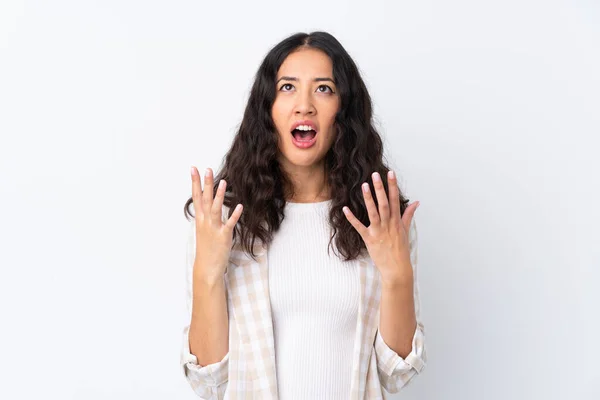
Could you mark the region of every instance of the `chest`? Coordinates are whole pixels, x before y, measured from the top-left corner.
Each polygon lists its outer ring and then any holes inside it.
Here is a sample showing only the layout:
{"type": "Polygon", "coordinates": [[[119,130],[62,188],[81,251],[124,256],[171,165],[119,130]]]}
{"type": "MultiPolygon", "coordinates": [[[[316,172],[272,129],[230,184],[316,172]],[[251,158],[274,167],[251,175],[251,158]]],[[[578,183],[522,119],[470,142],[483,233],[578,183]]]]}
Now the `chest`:
{"type": "Polygon", "coordinates": [[[360,264],[356,261],[342,262],[338,259],[328,258],[326,254],[311,254],[307,256],[290,257],[276,248],[271,248],[269,254],[268,284],[270,301],[273,319],[277,322],[296,321],[312,322],[319,325],[327,325],[332,319],[336,319],[336,325],[351,327],[356,323],[360,299],[360,277],[359,272],[360,264]]]}

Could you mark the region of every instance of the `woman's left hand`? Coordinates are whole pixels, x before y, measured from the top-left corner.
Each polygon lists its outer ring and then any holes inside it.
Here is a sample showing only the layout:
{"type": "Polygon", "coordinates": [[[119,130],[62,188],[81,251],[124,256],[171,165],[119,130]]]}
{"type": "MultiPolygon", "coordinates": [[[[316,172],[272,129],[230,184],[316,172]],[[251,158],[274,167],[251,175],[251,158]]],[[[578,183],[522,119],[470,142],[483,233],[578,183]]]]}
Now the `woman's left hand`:
{"type": "Polygon", "coordinates": [[[409,279],[412,281],[412,269],[408,236],[410,225],[414,214],[420,202],[414,202],[406,207],[404,214],[401,217],[399,198],[399,191],[394,173],[388,173],[389,202],[379,173],[375,172],[372,177],[378,202],[378,210],[371,193],[367,182],[363,183],[363,195],[369,215],[370,225],[366,228],[347,207],[342,208],[348,220],[361,236],[365,243],[370,256],[376,266],[380,272],[383,280],[393,282],[409,279]]]}

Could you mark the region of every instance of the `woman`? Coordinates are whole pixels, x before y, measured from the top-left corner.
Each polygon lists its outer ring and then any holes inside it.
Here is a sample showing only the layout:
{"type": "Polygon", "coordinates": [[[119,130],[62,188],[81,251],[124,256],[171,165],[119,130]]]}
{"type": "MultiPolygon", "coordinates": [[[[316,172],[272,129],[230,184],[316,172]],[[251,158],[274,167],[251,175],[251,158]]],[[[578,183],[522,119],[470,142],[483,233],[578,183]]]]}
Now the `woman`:
{"type": "Polygon", "coordinates": [[[195,218],[190,227],[187,260],[187,279],[189,323],[184,329],[181,365],[195,393],[204,399],[384,399],[384,390],[395,393],[425,366],[424,327],[420,320],[417,279],[417,237],[413,216],[419,202],[410,204],[399,189],[395,177],[383,162],[382,140],[372,125],[372,102],[357,67],[340,43],[326,31],[294,34],[275,46],[267,55],[257,73],[239,130],[216,178],[208,168],[202,191],[198,170],[192,167],[192,196],[183,207],[187,218],[193,203],[195,218]]]}

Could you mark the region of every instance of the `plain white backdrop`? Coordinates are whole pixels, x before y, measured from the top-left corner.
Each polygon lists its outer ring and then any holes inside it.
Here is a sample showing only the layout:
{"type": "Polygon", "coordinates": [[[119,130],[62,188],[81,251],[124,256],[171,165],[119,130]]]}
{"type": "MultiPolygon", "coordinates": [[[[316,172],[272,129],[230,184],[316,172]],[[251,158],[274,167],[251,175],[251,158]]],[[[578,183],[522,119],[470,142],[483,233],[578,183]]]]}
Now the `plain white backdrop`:
{"type": "Polygon", "coordinates": [[[597,1],[305,1],[210,2],[186,0],[156,1],[3,1],[0,5],[0,318],[0,399],[195,399],[178,364],[184,313],[184,263],[187,228],[182,206],[191,194],[190,166],[218,168],[239,123],[255,71],[267,51],[281,39],[298,31],[326,30],[335,35],[359,65],[374,101],[377,124],[385,141],[386,151],[409,199],[422,201],[415,218],[419,225],[420,284],[429,358],[427,369],[393,399],[473,400],[534,399],[600,399],[600,344],[599,247],[600,7],[597,1]]]}

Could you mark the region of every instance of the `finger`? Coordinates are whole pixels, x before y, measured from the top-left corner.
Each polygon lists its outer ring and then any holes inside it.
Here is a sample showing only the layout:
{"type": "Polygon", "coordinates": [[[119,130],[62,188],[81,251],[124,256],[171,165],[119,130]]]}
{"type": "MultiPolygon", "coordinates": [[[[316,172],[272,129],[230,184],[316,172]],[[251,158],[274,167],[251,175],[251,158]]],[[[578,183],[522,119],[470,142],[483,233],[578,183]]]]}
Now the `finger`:
{"type": "Polygon", "coordinates": [[[378,203],[378,211],[382,226],[383,227],[387,226],[390,216],[390,212],[388,199],[387,194],[379,173],[375,171],[372,175],[373,183],[375,190],[376,196],[378,203]]]}
{"type": "Polygon", "coordinates": [[[347,206],[344,206],[343,209],[345,215],[347,219],[350,223],[357,231],[361,236],[365,240],[367,233],[367,228],[362,224],[360,220],[357,219],[347,206]]]}
{"type": "Polygon", "coordinates": [[[191,166],[192,193],[193,205],[195,213],[195,217],[198,218],[199,215],[203,215],[202,208],[202,195],[200,177],[197,169],[195,166],[191,166]]]}
{"type": "Polygon", "coordinates": [[[362,189],[363,195],[368,212],[370,224],[379,224],[380,222],[379,214],[376,206],[372,197],[369,185],[367,182],[362,184],[362,189]]]}
{"type": "Polygon", "coordinates": [[[412,220],[415,212],[419,204],[419,202],[418,201],[410,204],[406,209],[402,218],[403,225],[407,233],[409,231],[412,220]]]}
{"type": "Polygon", "coordinates": [[[226,188],[226,182],[224,179],[220,179],[217,191],[211,210],[211,214],[213,222],[216,226],[221,226],[222,222],[222,214],[223,216],[222,207],[224,199],[224,195],[226,188]]]}
{"type": "Polygon", "coordinates": [[[401,218],[400,198],[400,193],[397,182],[394,172],[390,170],[387,175],[388,175],[388,187],[390,198],[390,214],[391,212],[390,221],[391,223],[398,228],[400,228],[401,218]]]}
{"type": "Polygon", "coordinates": [[[204,184],[202,193],[203,207],[204,215],[210,215],[213,202],[213,182],[212,169],[208,167],[205,172],[204,184]]]}
{"type": "Polygon", "coordinates": [[[234,229],[242,213],[243,209],[243,208],[242,204],[238,204],[234,210],[234,211],[231,216],[227,221],[225,225],[230,232],[234,229]]]}

